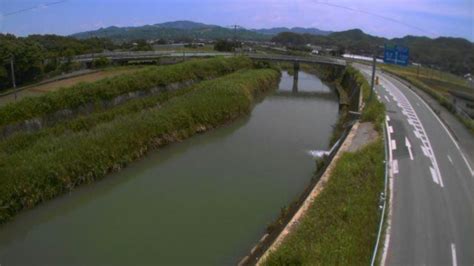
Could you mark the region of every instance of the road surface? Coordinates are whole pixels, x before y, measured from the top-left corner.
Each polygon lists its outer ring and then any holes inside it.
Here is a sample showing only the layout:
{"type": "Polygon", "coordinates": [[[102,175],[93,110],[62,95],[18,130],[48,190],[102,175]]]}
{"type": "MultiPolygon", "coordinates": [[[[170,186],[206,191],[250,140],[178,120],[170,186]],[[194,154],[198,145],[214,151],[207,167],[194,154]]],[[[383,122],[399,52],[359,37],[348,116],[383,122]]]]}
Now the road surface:
{"type": "MultiPolygon", "coordinates": [[[[387,121],[391,176],[392,197],[389,223],[389,227],[382,257],[382,264],[391,265],[474,265],[474,175],[471,163],[446,127],[422,99],[402,83],[387,75],[377,72],[381,86],[376,86],[376,96],[387,106],[387,121]]],[[[369,81],[371,71],[368,66],[357,65],[369,81]]]]}

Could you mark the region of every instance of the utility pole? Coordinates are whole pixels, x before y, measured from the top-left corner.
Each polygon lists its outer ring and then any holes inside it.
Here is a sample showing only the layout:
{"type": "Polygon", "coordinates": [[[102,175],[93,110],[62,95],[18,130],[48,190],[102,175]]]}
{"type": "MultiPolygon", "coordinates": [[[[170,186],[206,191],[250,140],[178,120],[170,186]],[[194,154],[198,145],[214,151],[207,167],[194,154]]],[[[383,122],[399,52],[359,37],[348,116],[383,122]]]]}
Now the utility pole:
{"type": "Polygon", "coordinates": [[[370,92],[369,101],[371,101],[373,95],[374,87],[375,78],[376,64],[376,54],[374,50],[373,58],[372,71],[371,88],[370,92]]]}
{"type": "Polygon", "coordinates": [[[17,97],[16,84],[14,70],[14,57],[12,56],[10,61],[11,69],[12,82],[13,86],[14,94],[15,102],[17,99],[17,97]]]}
{"type": "Polygon", "coordinates": [[[232,27],[234,30],[233,38],[234,50],[234,56],[236,56],[237,52],[236,47],[237,49],[237,30],[239,26],[237,25],[232,25],[227,27],[232,27]]]}

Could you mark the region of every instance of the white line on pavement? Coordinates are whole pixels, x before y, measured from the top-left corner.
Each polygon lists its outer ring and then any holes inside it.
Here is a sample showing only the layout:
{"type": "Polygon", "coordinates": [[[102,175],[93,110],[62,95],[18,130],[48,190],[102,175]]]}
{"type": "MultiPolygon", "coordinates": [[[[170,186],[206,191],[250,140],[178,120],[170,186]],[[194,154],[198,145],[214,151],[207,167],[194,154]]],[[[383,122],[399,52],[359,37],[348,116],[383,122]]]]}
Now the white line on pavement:
{"type": "Polygon", "coordinates": [[[389,101],[390,103],[390,100],[385,94],[384,96],[388,103],[389,101]]]}
{"type": "Polygon", "coordinates": [[[393,170],[393,174],[397,174],[399,173],[398,160],[397,161],[396,159],[392,161],[393,170]]]}
{"type": "Polygon", "coordinates": [[[412,154],[411,144],[408,139],[409,138],[405,137],[405,144],[408,150],[409,154],[411,160],[414,160],[413,153],[412,154]]]}
{"type": "Polygon", "coordinates": [[[457,266],[456,250],[455,245],[454,243],[451,243],[452,260],[452,264],[453,266],[457,266]]]}
{"type": "Polygon", "coordinates": [[[410,89],[407,90],[409,91],[419,99],[432,114],[438,121],[444,129],[460,153],[462,157],[470,172],[471,172],[471,176],[474,177],[474,171],[471,166],[466,157],[460,148],[459,145],[445,125],[440,119],[429,106],[419,95],[410,89]]]}
{"type": "Polygon", "coordinates": [[[407,118],[408,123],[413,126],[414,126],[416,131],[418,131],[417,137],[422,141],[423,147],[422,145],[423,153],[430,159],[432,166],[436,173],[435,178],[440,182],[436,184],[438,184],[442,187],[444,186],[436,157],[433,150],[431,143],[421,121],[417,115],[415,111],[410,102],[401,90],[399,89],[391,82],[385,77],[381,76],[381,80],[386,84],[385,89],[390,93],[395,95],[393,97],[397,104],[402,110],[402,112],[407,118]],[[415,121],[417,125],[415,127],[415,121]]]}
{"type": "Polygon", "coordinates": [[[440,184],[440,183],[435,170],[433,167],[429,167],[430,172],[434,183],[439,184],[440,184]]]}
{"type": "Polygon", "coordinates": [[[391,142],[391,146],[392,150],[396,150],[397,148],[395,139],[392,139],[391,142]]]}
{"type": "Polygon", "coordinates": [[[388,129],[389,133],[392,134],[394,133],[393,127],[391,126],[389,126],[388,129]]]}
{"type": "Polygon", "coordinates": [[[453,162],[450,156],[451,155],[447,155],[447,157],[451,164],[453,164],[453,162]]]}

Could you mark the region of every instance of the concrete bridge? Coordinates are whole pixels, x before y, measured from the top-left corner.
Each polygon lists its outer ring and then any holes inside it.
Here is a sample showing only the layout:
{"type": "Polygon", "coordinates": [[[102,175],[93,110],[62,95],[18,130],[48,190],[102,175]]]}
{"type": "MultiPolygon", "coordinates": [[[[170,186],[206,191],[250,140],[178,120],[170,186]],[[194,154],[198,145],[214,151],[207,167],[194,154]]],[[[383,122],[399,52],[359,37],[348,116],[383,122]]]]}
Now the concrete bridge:
{"type": "MultiPolygon", "coordinates": [[[[235,56],[235,53],[213,52],[187,52],[165,51],[137,51],[133,52],[110,52],[86,54],[73,57],[72,61],[90,65],[95,59],[104,57],[114,62],[127,62],[131,61],[152,62],[164,59],[171,59],[174,63],[178,60],[184,60],[188,58],[204,58],[220,56],[228,57],[235,56]]],[[[298,92],[298,75],[301,63],[310,64],[327,65],[341,67],[345,67],[347,64],[345,60],[337,58],[324,56],[297,56],[273,54],[265,54],[249,53],[251,54],[243,54],[253,60],[261,61],[282,62],[293,63],[294,73],[293,92],[298,92]]]]}

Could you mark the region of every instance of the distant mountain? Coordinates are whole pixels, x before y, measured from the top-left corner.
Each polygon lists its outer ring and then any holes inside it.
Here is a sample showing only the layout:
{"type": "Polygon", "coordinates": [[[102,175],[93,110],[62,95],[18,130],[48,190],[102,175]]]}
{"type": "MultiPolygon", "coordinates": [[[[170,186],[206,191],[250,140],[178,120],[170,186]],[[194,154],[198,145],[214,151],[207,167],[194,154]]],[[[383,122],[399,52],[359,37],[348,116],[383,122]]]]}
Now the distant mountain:
{"type": "MultiPolygon", "coordinates": [[[[77,33],[70,36],[80,39],[84,39],[93,37],[108,38],[116,42],[121,42],[142,39],[150,40],[153,39],[182,39],[186,38],[197,39],[221,39],[234,38],[234,29],[190,21],[182,20],[135,27],[119,27],[113,26],[96,30],[77,33]]],[[[288,32],[301,33],[325,36],[333,32],[320,30],[316,28],[309,28],[295,27],[291,28],[283,27],[278,28],[250,30],[239,28],[237,32],[238,38],[242,40],[268,40],[273,36],[283,32],[288,32]]]]}
{"type": "Polygon", "coordinates": [[[154,26],[165,28],[180,29],[185,30],[202,29],[207,28],[220,27],[215,25],[210,25],[202,23],[195,22],[191,21],[183,20],[181,21],[168,22],[156,24],[154,26]]]}
{"type": "Polygon", "coordinates": [[[283,27],[275,27],[277,28],[263,29],[258,29],[253,31],[255,31],[262,34],[269,35],[276,35],[283,32],[288,32],[304,34],[304,33],[309,34],[317,35],[321,35],[325,36],[331,34],[329,33],[333,33],[330,31],[326,31],[315,28],[311,28],[295,27],[291,28],[283,27]]]}
{"type": "Polygon", "coordinates": [[[148,40],[163,39],[173,40],[190,39],[207,39],[209,40],[234,38],[235,34],[241,40],[266,40],[271,37],[253,31],[240,28],[235,33],[234,29],[200,23],[189,21],[176,21],[158,24],[133,27],[119,27],[113,26],[92,31],[77,33],[70,36],[80,39],[93,38],[91,37],[107,38],[117,42],[121,42],[142,39],[148,40]]]}

